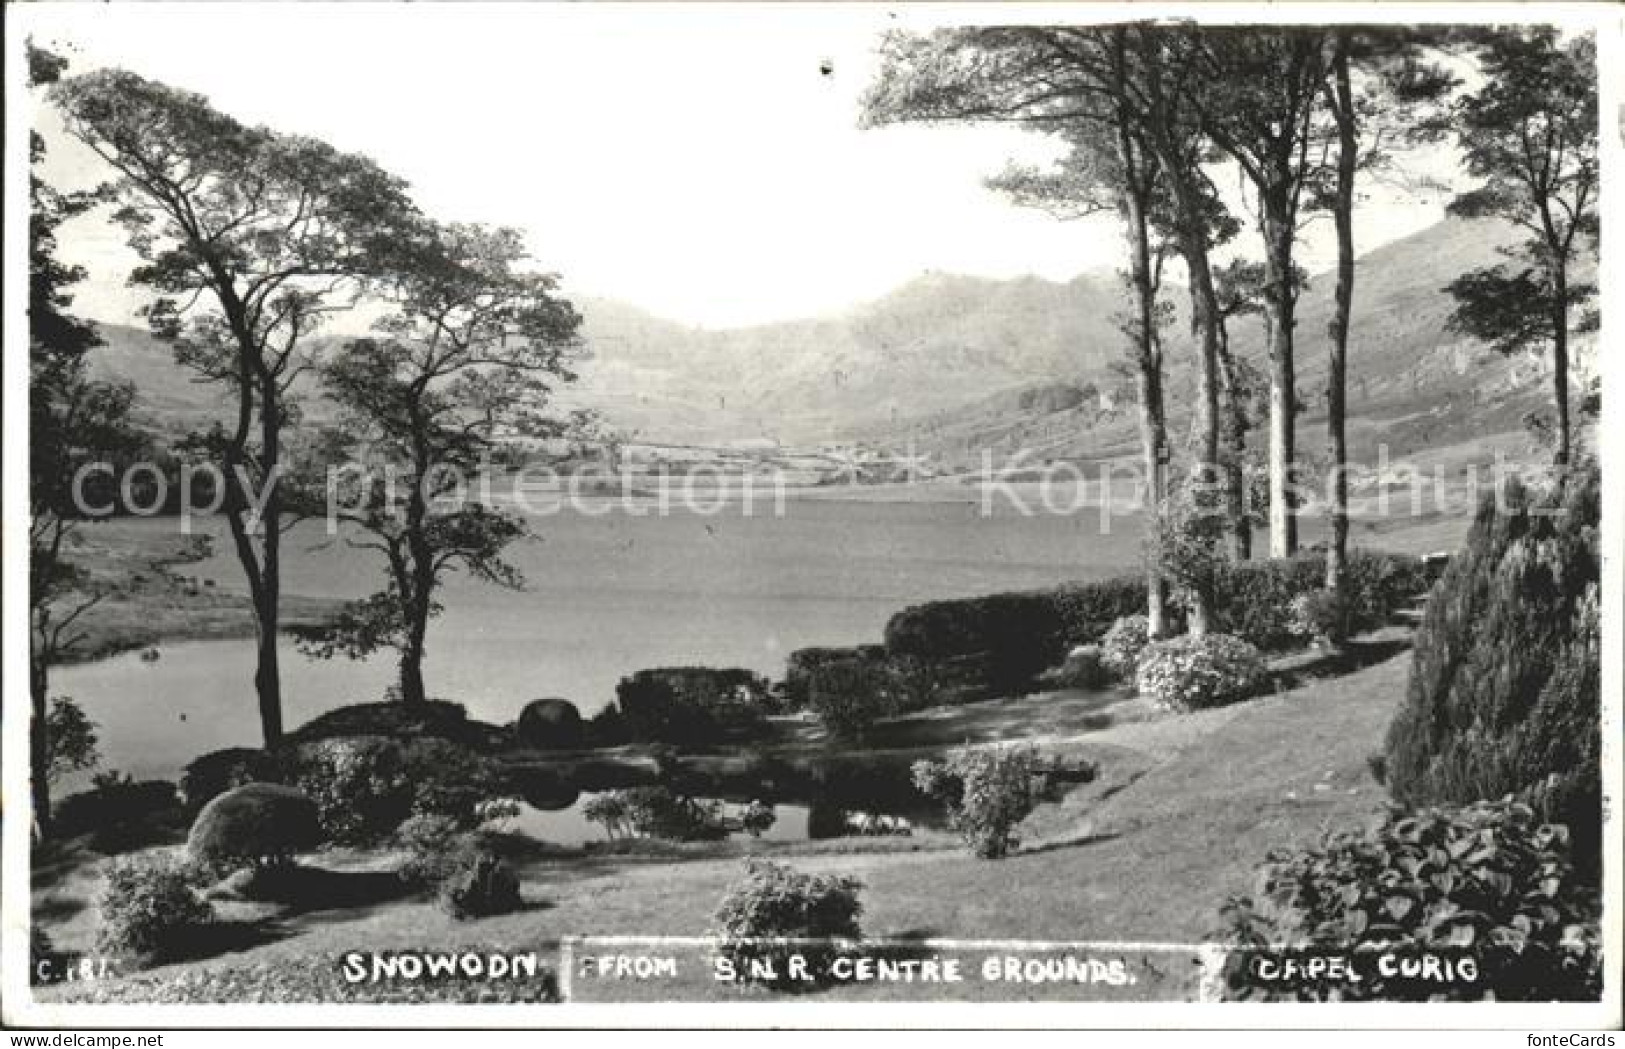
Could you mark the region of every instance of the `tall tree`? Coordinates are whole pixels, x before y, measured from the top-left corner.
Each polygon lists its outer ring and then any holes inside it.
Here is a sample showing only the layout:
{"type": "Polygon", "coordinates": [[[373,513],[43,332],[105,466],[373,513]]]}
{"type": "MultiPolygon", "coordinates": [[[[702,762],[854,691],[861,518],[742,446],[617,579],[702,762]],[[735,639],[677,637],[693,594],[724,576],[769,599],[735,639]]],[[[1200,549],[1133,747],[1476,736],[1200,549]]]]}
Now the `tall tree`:
{"type": "Polygon", "coordinates": [[[1341,595],[1345,580],[1349,528],[1346,430],[1348,348],[1356,272],[1353,216],[1359,173],[1386,164],[1384,142],[1408,138],[1422,111],[1437,106],[1456,82],[1443,68],[1425,57],[1428,36],[1413,30],[1341,26],[1323,35],[1326,56],[1321,91],[1333,129],[1336,161],[1314,192],[1314,204],[1331,212],[1336,233],[1337,253],[1333,316],[1328,324],[1327,445],[1331,474],[1325,588],[1341,595]]]}
{"type": "MultiPolygon", "coordinates": [[[[1450,116],[1470,173],[1484,180],[1482,185],[1455,198],[1449,211],[1467,217],[1494,216],[1509,220],[1529,233],[1529,238],[1506,253],[1510,262],[1468,272],[1448,286],[1458,304],[1450,320],[1454,329],[1489,342],[1495,350],[1507,354],[1550,346],[1556,419],[1554,460],[1567,465],[1572,455],[1569,378],[1572,314],[1595,294],[1595,285],[1574,280],[1573,265],[1599,231],[1597,204],[1599,194],[1597,68],[1594,36],[1563,37],[1552,27],[1491,30],[1479,37],[1476,47],[1484,84],[1461,99],[1450,116]]],[[[1579,318],[1581,328],[1593,326],[1595,316],[1588,312],[1579,318]]]]}
{"type": "MultiPolygon", "coordinates": [[[[1147,484],[1148,527],[1154,535],[1167,491],[1170,450],[1166,435],[1159,305],[1160,260],[1153,245],[1159,209],[1177,217],[1198,201],[1195,192],[1176,193],[1170,163],[1192,167],[1199,163],[1187,123],[1178,121],[1176,91],[1152,115],[1163,123],[1154,127],[1148,118],[1146,51],[1156,47],[1127,26],[1093,28],[993,27],[944,31],[924,36],[897,34],[888,38],[881,72],[866,98],[866,121],[999,121],[1020,123],[1064,135],[1071,151],[1060,170],[1044,178],[1022,171],[1002,181],[1002,187],[1052,208],[1114,208],[1122,217],[1129,244],[1129,282],[1134,291],[1133,314],[1125,327],[1133,348],[1147,484]]],[[[1211,339],[1203,338],[1200,404],[1210,407],[1199,429],[1210,436],[1214,426],[1211,339]]],[[[1147,615],[1156,634],[1165,629],[1161,572],[1153,557],[1148,572],[1151,596],[1147,615]]],[[[1206,245],[1191,221],[1167,220],[1177,231],[1182,256],[1200,245],[1204,266],[1206,245]]],[[[1200,461],[1211,465],[1217,449],[1216,439],[1204,441],[1200,461]]],[[[1192,614],[1197,630],[1208,620],[1204,609],[1192,614]]],[[[1187,191],[1201,176],[1181,171],[1187,191]]]]}
{"type": "Polygon", "coordinates": [[[257,627],[255,687],[264,742],[273,747],[283,735],[278,647],[282,542],[288,498],[282,488],[284,432],[294,414],[289,385],[308,367],[307,336],[334,310],[349,307],[363,283],[388,271],[390,258],[412,240],[416,214],[401,182],[363,157],[343,153],[313,139],[246,126],[213,108],[205,98],[118,70],[103,70],[62,81],[51,90],[69,131],[113,167],[121,207],[116,216],[143,262],[130,277],[159,295],[145,312],[156,335],[174,342],[178,359],[231,392],[234,418],[206,441],[223,476],[227,519],[235,553],[246,577],[257,627]]]}
{"type": "MultiPolygon", "coordinates": [[[[1171,451],[1167,435],[1162,332],[1171,320],[1171,305],[1160,298],[1167,245],[1156,242],[1155,229],[1161,182],[1156,160],[1144,147],[1127,112],[1115,119],[1074,125],[1059,135],[1068,143],[1068,151],[1050,171],[1013,167],[989,182],[1023,206],[1035,207],[1067,220],[1114,210],[1122,220],[1129,251],[1129,264],[1122,274],[1134,304],[1121,316],[1119,326],[1129,343],[1128,364],[1135,386],[1145,483],[1144,496],[1148,529],[1155,529],[1167,492],[1171,451]]],[[[1153,549],[1147,565],[1147,620],[1151,637],[1167,634],[1166,586],[1153,549]]]]}
{"type": "Polygon", "coordinates": [[[1287,557],[1297,549],[1298,531],[1293,495],[1296,404],[1294,332],[1297,295],[1294,256],[1301,202],[1318,160],[1311,148],[1311,132],[1323,78],[1323,50],[1318,32],[1289,27],[1247,27],[1194,29],[1185,34],[1187,60],[1196,75],[1188,80],[1191,102],[1200,114],[1203,129],[1239,165],[1256,194],[1266,279],[1264,295],[1271,373],[1269,453],[1270,485],[1270,555],[1287,557]]]}
{"type": "MultiPolygon", "coordinates": [[[[64,767],[82,767],[94,753],[94,736],[87,721],[69,699],[50,696],[50,670],[83,641],[82,619],[105,595],[70,555],[89,512],[74,495],[74,479],[84,465],[133,453],[143,441],[129,418],[133,387],[94,380],[89,375],[87,355],[102,343],[95,326],[71,314],[72,287],[85,277],[83,269],[58,258],[57,230],[64,222],[91,209],[100,199],[100,192],[62,193],[47,184],[38,173],[47,145],[36,130],[30,136],[29,302],[30,426],[30,523],[29,534],[31,750],[32,799],[35,821],[41,832],[49,832],[51,821],[51,782],[64,767]]],[[[57,83],[66,65],[62,57],[28,45],[30,87],[57,83]]]]}
{"type": "Polygon", "coordinates": [[[393,287],[395,311],[377,323],[378,337],[351,341],[320,369],[325,388],[344,414],[331,449],[369,469],[329,496],[355,530],[348,543],[383,555],[387,572],[384,590],[347,606],[336,623],[306,634],[302,645],[314,655],[361,657],[388,646],[399,652],[399,690],[402,701],[413,706],[427,701],[423,672],[429,622],[441,609],[434,596],[446,573],[458,568],[488,583],[517,588],[523,577],[501,556],[506,545],[526,532],[523,518],[467,498],[466,480],[480,469],[499,436],[556,436],[565,424],[545,414],[554,386],[575,378],[569,367],[580,317],[557,293],[556,276],[518,270],[526,255],[517,231],[449,224],[437,229],[431,241],[405,261],[393,287]]]}

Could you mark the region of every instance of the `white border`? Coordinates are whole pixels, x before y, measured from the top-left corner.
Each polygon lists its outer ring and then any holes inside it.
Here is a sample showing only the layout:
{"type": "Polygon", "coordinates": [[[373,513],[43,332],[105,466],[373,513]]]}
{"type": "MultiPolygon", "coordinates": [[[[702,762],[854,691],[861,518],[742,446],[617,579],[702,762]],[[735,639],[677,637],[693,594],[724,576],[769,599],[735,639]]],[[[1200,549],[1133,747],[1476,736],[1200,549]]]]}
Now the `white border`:
{"type": "MultiPolygon", "coordinates": [[[[1505,1004],[1007,1003],[760,1003],[576,1004],[551,1006],[355,1005],[108,1006],[33,1003],[27,981],[29,825],[18,817],[4,820],[3,906],[0,911],[0,1002],[7,1025],[135,1028],[216,1026],[441,1027],[530,1027],[1053,1028],[1209,1027],[1599,1029],[1620,1026],[1625,924],[1617,920],[1622,884],[1618,847],[1621,743],[1622,653],[1621,617],[1625,614],[1625,484],[1625,435],[1619,425],[1625,366],[1604,367],[1604,420],[1598,431],[1604,465],[1603,715],[1605,839],[1616,842],[1605,866],[1605,993],[1598,1004],[1531,1005],[1505,1004]]],[[[555,7],[559,18],[590,19],[637,10],[639,18],[720,18],[730,31],[756,30],[769,20],[813,15],[908,27],[981,22],[1079,22],[1148,17],[1194,17],[1206,22],[1552,22],[1597,31],[1599,44],[1601,136],[1604,174],[1601,361],[1618,358],[1617,335],[1625,313],[1625,269],[1617,249],[1618,175],[1625,153],[1620,140],[1625,16],[1612,4],[1420,3],[1416,4],[1031,4],[693,4],[676,7],[611,4],[555,7]]],[[[0,469],[4,500],[0,550],[7,553],[0,615],[5,691],[0,760],[7,814],[28,809],[26,657],[27,619],[25,558],[27,513],[26,308],[27,153],[29,112],[24,45],[33,11],[27,6],[6,6],[6,218],[3,382],[7,395],[0,469]]],[[[406,16],[393,5],[371,9],[378,18],[406,16]]],[[[334,4],[299,4],[301,14],[316,15],[334,4]]],[[[482,5],[467,4],[463,14],[478,18],[482,5]]]]}

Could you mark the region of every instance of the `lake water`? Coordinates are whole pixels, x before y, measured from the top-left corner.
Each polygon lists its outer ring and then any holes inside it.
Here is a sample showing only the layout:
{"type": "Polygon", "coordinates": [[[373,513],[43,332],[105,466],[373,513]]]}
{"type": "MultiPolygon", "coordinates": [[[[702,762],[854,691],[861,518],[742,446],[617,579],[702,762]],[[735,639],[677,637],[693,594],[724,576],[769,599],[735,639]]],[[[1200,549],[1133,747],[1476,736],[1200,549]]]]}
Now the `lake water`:
{"type": "MultiPolygon", "coordinates": [[[[463,703],[473,717],[498,723],[511,722],[529,699],[566,696],[588,716],[613,700],[616,681],[638,669],[669,665],[741,666],[779,677],[788,652],[802,647],[879,641],[888,616],[910,603],[1130,573],[1139,565],[1138,521],[1120,514],[1103,534],[1098,511],[1026,516],[1001,500],[987,517],[975,501],[790,500],[782,517],[763,504],[748,518],[734,505],[711,515],[636,516],[617,510],[599,515],[569,510],[533,521],[537,537],[513,546],[510,557],[528,579],[524,591],[509,591],[457,577],[441,591],[445,612],[431,624],[426,675],[430,695],[463,703]]],[[[251,641],[245,639],[167,644],[153,663],[131,655],[56,671],[52,690],[76,697],[100,727],[104,765],[141,777],[173,777],[190,758],[221,747],[259,745],[251,641]]],[[[287,643],[283,646],[284,717],[290,727],[336,706],[380,700],[394,677],[393,659],[313,661],[287,643]]],[[[381,587],[379,556],[326,540],[319,522],[292,532],[284,546],[285,593],[356,598],[381,587]]],[[[214,557],[177,570],[235,589],[242,579],[227,543],[217,543],[214,557]]],[[[177,521],[153,519],[116,526],[174,530],[177,521]]]]}

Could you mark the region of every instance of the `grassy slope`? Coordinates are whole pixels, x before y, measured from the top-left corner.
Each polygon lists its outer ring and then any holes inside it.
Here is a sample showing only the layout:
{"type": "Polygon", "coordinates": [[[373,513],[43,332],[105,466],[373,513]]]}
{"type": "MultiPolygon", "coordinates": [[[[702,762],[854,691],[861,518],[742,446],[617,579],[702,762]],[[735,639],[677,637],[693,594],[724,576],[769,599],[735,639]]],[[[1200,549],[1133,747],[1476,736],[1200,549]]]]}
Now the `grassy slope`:
{"type": "MultiPolygon", "coordinates": [[[[1343,677],[1227,709],[1125,724],[1102,732],[1052,742],[1065,751],[1102,760],[1105,778],[1030,817],[1022,852],[1000,862],[976,861],[944,840],[910,839],[904,852],[829,852],[801,844],[772,848],[800,868],[854,873],[864,880],[864,929],[869,936],[1200,942],[1216,928],[1218,908],[1229,893],[1247,891],[1254,866],[1270,849],[1313,840],[1327,827],[1351,825],[1377,813],[1385,794],[1365,769],[1403,690],[1410,657],[1402,656],[1343,677]]],[[[711,858],[672,862],[605,857],[531,862],[523,871],[530,908],[518,914],[463,923],[451,921],[428,901],[368,904],[281,917],[269,942],[194,964],[212,968],[249,963],[317,965],[353,949],[383,950],[503,944],[542,947],[570,934],[701,935],[739,860],[711,858]]],[[[59,921],[51,930],[61,947],[85,946],[94,922],[87,909],[71,915],[65,897],[85,898],[90,875],[82,869],[66,880],[57,872],[36,872],[36,903],[57,899],[59,921]]],[[[716,986],[697,974],[675,989],[668,983],[648,985],[665,996],[727,998],[745,993],[716,986]]],[[[839,987],[818,998],[919,997],[904,984],[839,987]]],[[[1161,997],[1190,995],[1194,973],[1170,972],[1163,984],[1140,992],[1161,997]]],[[[967,983],[966,993],[1021,997],[1018,987],[967,983]]]]}
{"type": "MultiPolygon", "coordinates": [[[[77,622],[86,637],[69,655],[69,661],[90,660],[159,643],[209,638],[252,637],[255,621],[247,598],[241,592],[241,578],[214,581],[213,587],[190,577],[186,566],[204,555],[194,547],[194,537],[182,536],[178,530],[142,528],[126,520],[83,526],[78,544],[67,555],[91,575],[95,589],[106,595],[77,622]]],[[[282,604],[284,626],[316,623],[331,614],[338,603],[286,594],[282,604]]]]}

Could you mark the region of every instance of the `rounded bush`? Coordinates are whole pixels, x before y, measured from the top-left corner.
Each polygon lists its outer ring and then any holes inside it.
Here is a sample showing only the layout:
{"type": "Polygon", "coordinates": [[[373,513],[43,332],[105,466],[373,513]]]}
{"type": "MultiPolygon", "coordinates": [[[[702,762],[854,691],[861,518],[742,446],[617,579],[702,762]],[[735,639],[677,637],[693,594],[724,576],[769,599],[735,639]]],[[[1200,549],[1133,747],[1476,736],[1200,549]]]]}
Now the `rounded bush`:
{"type": "Polygon", "coordinates": [[[1149,621],[1145,615],[1135,614],[1121,617],[1114,621],[1099,642],[1101,668],[1118,679],[1131,679],[1136,670],[1140,654],[1149,641],[1149,621]]]}
{"type": "Polygon", "coordinates": [[[804,874],[776,862],[748,859],[742,876],[729,885],[715,915],[718,957],[732,967],[737,980],[783,989],[805,988],[810,984],[790,976],[788,964],[790,955],[799,955],[807,960],[812,987],[826,974],[829,963],[860,940],[861,882],[849,876],[804,874]]]}
{"type": "Polygon", "coordinates": [[[1339,643],[1347,636],[1349,619],[1346,602],[1336,593],[1327,589],[1319,589],[1295,596],[1288,605],[1292,632],[1309,641],[1339,643]]]}
{"type": "Polygon", "coordinates": [[[487,761],[472,749],[445,739],[430,737],[403,740],[368,736],[325,738],[300,745],[296,763],[298,784],[317,804],[325,839],[335,843],[366,846],[386,839],[408,816],[427,813],[451,816],[466,823],[474,822],[478,805],[498,793],[496,779],[487,761]]]}
{"type": "Polygon", "coordinates": [[[950,753],[944,761],[923,760],[912,765],[915,786],[923,793],[940,801],[948,811],[950,823],[979,859],[1001,859],[1020,843],[1015,829],[1040,804],[1045,786],[1036,750],[1029,746],[966,748],[950,753]]]}
{"type": "Polygon", "coordinates": [[[517,722],[517,733],[521,742],[528,746],[548,750],[579,750],[585,739],[582,717],[574,704],[562,698],[544,698],[528,703],[523,709],[517,722]]]}
{"type": "Polygon", "coordinates": [[[413,885],[436,885],[446,876],[464,831],[457,821],[445,816],[423,815],[412,817],[402,823],[396,832],[395,841],[408,854],[397,872],[403,881],[413,885]]]}
{"type": "Polygon", "coordinates": [[[465,838],[440,878],[438,898],[442,908],[455,919],[463,920],[512,912],[522,906],[519,881],[512,869],[498,856],[488,849],[471,843],[465,838]]]}
{"type": "Polygon", "coordinates": [[[169,857],[138,856],[111,860],[105,869],[105,884],[97,900],[100,924],[97,935],[97,950],[114,955],[131,957],[143,964],[185,956],[198,938],[199,930],[213,920],[212,907],[197,894],[188,871],[169,857]]]}
{"type": "Polygon", "coordinates": [[[314,848],[322,841],[317,807],[311,798],[296,789],[278,784],[250,783],[217,796],[204,807],[192,826],[187,848],[194,861],[218,869],[235,866],[259,866],[284,862],[296,853],[314,848]]]}
{"type": "Polygon", "coordinates": [[[1148,643],[1140,657],[1135,679],[1138,691],[1164,709],[1182,712],[1224,705],[1250,697],[1263,689],[1268,680],[1267,668],[1259,651],[1249,643],[1228,635],[1210,634],[1199,637],[1185,636],[1148,643]]]}
{"type": "Polygon", "coordinates": [[[1227,991],[1238,998],[1430,1000],[1597,1000],[1601,990],[1600,897],[1571,867],[1568,828],[1542,822],[1532,808],[1509,797],[1466,807],[1392,813],[1379,829],[1339,832],[1314,849],[1271,855],[1260,870],[1255,896],[1233,899],[1225,906],[1226,938],[1233,947],[1225,969],[1227,991]],[[1252,972],[1253,953],[1274,947],[1328,951],[1358,959],[1378,954],[1413,959],[1425,954],[1472,958],[1478,971],[1474,980],[1410,979],[1372,965],[1361,981],[1260,982],[1252,972]]]}

